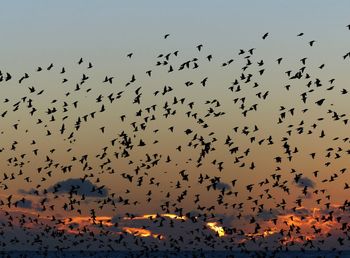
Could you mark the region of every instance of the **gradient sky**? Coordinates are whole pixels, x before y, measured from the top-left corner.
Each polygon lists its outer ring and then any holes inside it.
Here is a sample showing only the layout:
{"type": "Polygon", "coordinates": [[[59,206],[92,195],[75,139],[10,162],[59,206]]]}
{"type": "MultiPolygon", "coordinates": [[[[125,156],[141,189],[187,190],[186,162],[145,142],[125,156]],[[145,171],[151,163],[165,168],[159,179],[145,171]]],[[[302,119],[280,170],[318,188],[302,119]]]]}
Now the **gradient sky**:
{"type": "MultiPolygon", "coordinates": [[[[338,50],[348,45],[343,33],[344,24],[348,24],[348,1],[338,1],[332,5],[325,1],[264,1],[203,1],[198,2],[178,1],[173,3],[166,1],[102,1],[86,1],[61,1],[57,3],[44,1],[14,1],[2,3],[1,13],[2,35],[1,66],[11,67],[21,65],[28,69],[33,63],[33,59],[39,63],[53,61],[66,63],[67,58],[75,59],[81,56],[92,59],[107,65],[124,55],[126,51],[135,50],[141,54],[146,54],[149,46],[153,49],[163,48],[162,34],[169,33],[173,36],[171,44],[180,48],[189,47],[198,42],[202,42],[214,49],[221,49],[221,54],[226,54],[240,47],[253,45],[265,31],[278,35],[274,44],[285,44],[292,39],[295,34],[304,31],[308,37],[317,39],[330,49],[337,45],[338,50]]],[[[325,54],[331,55],[333,51],[326,51],[325,54]]],[[[277,46],[269,44],[270,50],[277,46]]]]}
{"type": "MultiPolygon", "coordinates": [[[[262,1],[86,1],[13,1],[2,3],[0,14],[1,33],[0,70],[3,74],[10,73],[14,79],[0,84],[0,114],[8,113],[1,118],[0,167],[4,174],[1,178],[1,221],[9,220],[4,212],[9,210],[7,198],[13,194],[12,207],[16,201],[18,206],[14,214],[39,214],[44,222],[53,216],[64,220],[69,218],[80,226],[87,225],[91,209],[95,209],[108,228],[111,219],[123,225],[112,229],[118,234],[123,231],[138,237],[125,217],[125,212],[140,215],[140,221],[146,220],[143,214],[174,213],[179,206],[186,212],[199,212],[198,205],[206,207],[215,206],[212,221],[226,227],[241,227],[246,233],[245,237],[238,237],[232,242],[256,245],[249,242],[251,237],[274,236],[263,244],[276,247],[278,231],[294,223],[301,227],[308,239],[318,239],[313,232],[313,224],[340,237],[342,233],[330,231],[341,222],[332,221],[323,224],[317,219],[331,211],[348,221],[348,210],[341,214],[338,209],[348,197],[343,184],[350,183],[348,171],[341,173],[341,169],[349,167],[349,125],[344,122],[349,116],[349,94],[340,94],[343,89],[349,90],[348,79],[349,61],[343,59],[343,55],[350,51],[349,2],[345,1],[262,1]],[[196,57],[201,68],[169,73],[169,67],[156,66],[159,54],[173,53],[177,49],[180,55],[169,58],[174,68],[196,57]],[[62,206],[68,202],[69,181],[79,182],[80,178],[91,173],[95,175],[88,178],[88,185],[75,196],[82,203],[73,210],[63,211],[62,206]],[[241,82],[241,92],[233,92],[228,89],[241,74],[248,59],[254,63],[248,70],[259,87],[241,82]],[[121,152],[120,135],[124,130],[136,145],[129,158],[113,159],[114,152],[121,152]],[[213,140],[214,151],[209,153],[200,167],[196,167],[201,145],[197,139],[187,146],[196,133],[208,142],[213,140]],[[291,70],[293,75],[303,66],[300,59],[306,57],[306,71],[312,79],[290,80],[284,72],[291,70]],[[221,182],[216,190],[207,191],[208,179],[202,186],[198,182],[199,174],[220,177],[221,182]],[[14,104],[24,97],[31,98],[38,111],[33,117],[28,114],[27,99],[21,102],[19,110],[14,112],[14,104]],[[288,130],[293,131],[288,143],[294,152],[292,161],[288,162],[281,139],[288,136],[288,130]],[[96,117],[83,124],[77,132],[74,128],[76,120],[95,111],[96,117]],[[257,103],[257,111],[249,112],[245,118],[239,108],[241,98],[245,98],[245,110],[257,103]],[[218,204],[220,190],[238,192],[238,196],[224,196],[227,206],[218,204]],[[147,168],[147,155],[157,154],[158,166],[147,168]],[[257,233],[248,220],[255,215],[263,228],[257,233]],[[79,160],[84,154],[89,154],[88,165],[92,171],[85,171],[79,160]],[[187,117],[188,110],[196,114],[210,126],[204,129],[193,116],[187,117]],[[176,114],[168,119],[163,117],[165,101],[176,114]],[[154,96],[156,90],[163,90],[164,85],[171,86],[175,91],[154,96]],[[84,74],[90,77],[78,92],[74,90],[84,74]],[[307,81],[321,79],[322,87],[306,87],[307,81]],[[141,105],[133,104],[138,86],[142,95],[141,105]],[[97,187],[104,185],[101,195],[87,191],[93,185],[97,187]],[[282,106],[286,108],[286,120],[277,125],[282,106]],[[107,96],[111,93],[115,96],[122,91],[120,100],[109,103],[107,96]],[[58,109],[53,122],[46,112],[54,106],[58,109]],[[302,103],[300,94],[311,89],[307,104],[302,103]],[[116,208],[108,204],[98,208],[108,197],[118,203],[116,208]],[[271,174],[281,174],[281,179],[274,188],[271,174]],[[56,199],[52,192],[58,182],[63,186],[56,199]],[[144,132],[139,126],[154,115],[157,119],[148,123],[144,132]],[[39,96],[29,93],[29,86],[45,92],[39,96]],[[207,116],[209,109],[226,114],[218,117],[207,116]],[[174,205],[166,213],[160,206],[168,201],[174,205]],[[184,169],[189,176],[189,182],[183,181],[179,173],[184,169]],[[74,165],[71,173],[62,173],[62,166],[74,165]],[[263,211],[258,216],[254,201],[264,206],[263,211]],[[106,75],[115,77],[112,84],[102,82],[106,75]],[[136,186],[138,176],[144,176],[143,187],[136,186]],[[228,135],[235,142],[230,147],[224,144],[228,135]],[[228,150],[234,146],[239,146],[239,152],[232,155],[228,150]],[[185,104],[172,104],[175,96],[178,100],[185,98],[185,104]],[[122,177],[123,173],[133,176],[133,183],[122,177]],[[125,197],[136,205],[121,205],[125,197]],[[199,82],[208,76],[207,87],[202,87],[199,82]],[[101,158],[104,146],[108,146],[107,157],[101,158]],[[232,58],[234,63],[224,68],[222,64],[232,58]],[[254,184],[254,192],[247,192],[247,184],[254,184]],[[157,109],[148,113],[145,109],[157,104],[157,109]],[[147,143],[146,147],[136,147],[141,139],[147,143]],[[296,184],[294,175],[302,173],[301,180],[296,184]],[[265,100],[256,96],[267,92],[269,97],[265,100]],[[58,133],[63,122],[66,128],[65,134],[58,133]],[[283,183],[290,188],[290,196],[283,190],[283,183]],[[183,201],[177,201],[185,189],[187,193],[183,201]],[[17,202],[23,197],[30,201],[21,205],[17,202]],[[137,81],[126,87],[133,74],[137,81]],[[246,125],[250,133],[246,136],[241,131],[246,125]],[[201,195],[201,202],[194,202],[196,193],[201,195]],[[30,78],[18,83],[25,72],[30,78]],[[254,55],[246,58],[250,48],[254,48],[254,55]],[[239,179],[236,187],[231,186],[232,179],[239,179]],[[193,81],[194,85],[190,87],[183,85],[187,81],[193,81]],[[99,94],[104,96],[102,102],[95,102],[99,94]],[[133,131],[132,122],[136,122],[139,131],[133,131]],[[269,136],[273,137],[273,145],[267,145],[269,136]],[[304,133],[298,134],[297,127],[304,127],[304,133]],[[152,191],[152,200],[147,201],[148,191],[152,191]],[[315,102],[324,98],[324,104],[318,106],[315,102]],[[333,111],[342,117],[334,121],[333,111]],[[275,157],[282,157],[282,163],[275,163],[275,157]],[[224,169],[219,172],[218,163],[222,161],[224,169]],[[184,133],[188,127],[193,131],[189,136],[184,133]],[[277,225],[270,222],[272,218],[279,218],[277,225]],[[206,58],[210,53],[214,59],[209,63],[206,58]],[[140,118],[135,115],[140,109],[144,110],[140,118]],[[203,43],[203,49],[199,52],[195,47],[203,43]],[[302,191],[306,185],[309,192],[303,196],[302,191]],[[248,169],[252,162],[257,166],[254,170],[248,169]],[[54,66],[51,71],[45,70],[52,62],[54,66]],[[270,33],[265,41],[261,38],[266,32],[270,33]],[[76,64],[81,57],[85,60],[82,65],[76,64]],[[243,223],[236,219],[240,213],[243,217],[243,223]],[[102,103],[106,108],[106,112],[100,113],[102,103]],[[111,140],[118,138],[115,146],[111,146],[111,140]],[[87,69],[88,61],[93,64],[93,69],[87,69]],[[303,205],[297,206],[296,199],[301,199],[303,205]],[[152,70],[152,77],[146,75],[146,70],[152,70]],[[67,138],[71,131],[76,135],[71,139],[67,138]],[[16,149],[11,150],[14,141],[18,142],[16,149]],[[33,155],[33,149],[39,149],[39,155],[33,155]],[[27,175],[32,179],[28,184],[24,179],[27,175]],[[281,66],[275,61],[283,56],[281,66]],[[309,156],[312,152],[317,153],[314,160],[309,156]],[[188,104],[193,101],[194,109],[190,110],[188,104]],[[264,60],[264,66],[256,65],[260,60],[264,60]],[[59,74],[63,66],[66,70],[66,74],[59,74]],[[233,162],[242,155],[244,161],[233,162]],[[268,178],[268,184],[257,185],[268,178]],[[242,209],[236,209],[240,202],[244,204],[242,209]],[[73,101],[78,101],[78,108],[73,107],[73,101]],[[311,40],[315,41],[313,48],[308,45],[311,40]],[[43,68],[42,72],[35,72],[38,66],[43,68]],[[320,139],[323,129],[327,137],[320,139]],[[172,162],[164,162],[169,154],[172,162]],[[177,181],[181,182],[181,189],[176,188],[177,181]],[[294,116],[287,112],[294,107],[294,116]],[[136,167],[141,167],[139,174],[135,174],[136,167]],[[238,55],[240,49],[245,51],[245,55],[238,55]],[[257,139],[254,143],[250,142],[252,135],[257,139]],[[290,92],[283,87],[291,84],[290,92]],[[319,173],[317,179],[313,173],[317,169],[319,173]],[[102,165],[109,157],[112,162],[102,165]],[[237,104],[232,104],[235,98],[240,99],[237,104]],[[182,152],[175,150],[182,144],[182,152]],[[83,192],[87,200],[80,200],[83,192]],[[169,129],[172,125],[175,129],[173,134],[169,129]],[[256,143],[264,138],[262,146],[256,143]],[[32,194],[38,188],[39,196],[32,194]],[[125,123],[119,118],[126,115],[125,123]],[[12,172],[16,178],[8,179],[12,172]],[[264,75],[258,75],[264,67],[264,75]],[[63,112],[66,104],[69,112],[63,112]],[[153,180],[160,185],[149,184],[153,180]],[[337,177],[329,182],[336,172],[337,177]],[[232,130],[238,126],[237,134],[232,130]],[[169,32],[169,39],[163,38],[169,32]],[[125,57],[132,52],[132,58],[125,57]],[[52,136],[46,136],[48,129],[52,136]],[[249,148],[249,155],[243,154],[249,148]]],[[[162,230],[146,223],[149,230],[145,238],[162,238],[162,230]]],[[[295,235],[283,240],[301,242],[295,235]]],[[[174,237],[182,234],[180,230],[171,233],[174,237]]],[[[327,247],[331,247],[337,241],[334,237],[327,247]]],[[[227,233],[219,249],[228,241],[227,233]]],[[[61,226],[74,235],[77,231],[61,226]]],[[[142,228],[142,223],[136,222],[135,228],[142,228]]],[[[164,216],[167,221],[178,218],[164,216]]],[[[192,246],[181,246],[188,250],[192,246]]],[[[24,248],[20,244],[14,248],[24,248]]]]}

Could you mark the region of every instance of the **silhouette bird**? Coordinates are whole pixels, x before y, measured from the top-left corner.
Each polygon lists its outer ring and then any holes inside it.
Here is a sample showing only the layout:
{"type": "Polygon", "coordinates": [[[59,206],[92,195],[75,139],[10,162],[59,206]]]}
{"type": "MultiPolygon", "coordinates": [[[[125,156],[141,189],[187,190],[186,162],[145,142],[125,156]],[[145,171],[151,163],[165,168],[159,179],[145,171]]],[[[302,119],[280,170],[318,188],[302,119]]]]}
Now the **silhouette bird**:
{"type": "Polygon", "coordinates": [[[312,46],[313,46],[313,45],[315,42],[315,40],[313,40],[309,42],[309,45],[312,46]]]}

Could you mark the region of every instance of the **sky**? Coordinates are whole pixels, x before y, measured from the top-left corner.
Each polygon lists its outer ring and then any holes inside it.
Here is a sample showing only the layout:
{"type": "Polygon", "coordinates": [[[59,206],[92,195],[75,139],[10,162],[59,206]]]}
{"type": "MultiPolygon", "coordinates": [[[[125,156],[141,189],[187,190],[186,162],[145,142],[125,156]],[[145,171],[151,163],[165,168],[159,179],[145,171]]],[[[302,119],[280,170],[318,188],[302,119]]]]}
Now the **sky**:
{"type": "MultiPolygon", "coordinates": [[[[232,243],[235,249],[287,248],[294,249],[319,247],[345,249],[349,216],[348,194],[349,128],[349,88],[348,81],[350,31],[348,13],[350,2],[306,1],[89,1],[16,1],[4,2],[0,11],[1,34],[0,131],[1,206],[0,211],[1,231],[11,233],[2,241],[8,250],[29,248],[25,243],[48,225],[52,232],[64,233],[66,238],[61,247],[72,249],[109,249],[108,245],[98,246],[91,238],[126,239],[114,242],[111,248],[136,250],[155,246],[159,249],[172,249],[175,243],[182,251],[201,248],[224,249],[232,243]],[[190,237],[184,241],[179,239],[185,232],[200,237],[197,243],[190,237]],[[81,245],[70,246],[70,240],[79,237],[84,240],[81,245]],[[216,239],[216,247],[208,245],[207,239],[216,239]],[[14,237],[20,240],[15,244],[10,240],[14,237]]],[[[54,249],[62,244],[55,242],[33,242],[29,250],[54,249]]]]}

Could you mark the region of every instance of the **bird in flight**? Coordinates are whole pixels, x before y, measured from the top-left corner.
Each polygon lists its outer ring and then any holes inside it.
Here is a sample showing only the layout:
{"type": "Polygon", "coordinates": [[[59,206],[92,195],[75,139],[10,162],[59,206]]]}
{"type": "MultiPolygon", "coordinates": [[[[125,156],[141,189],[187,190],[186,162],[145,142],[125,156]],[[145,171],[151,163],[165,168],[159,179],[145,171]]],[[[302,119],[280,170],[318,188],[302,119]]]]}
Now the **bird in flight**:
{"type": "Polygon", "coordinates": [[[269,34],[268,32],[266,33],[262,36],[262,39],[265,40],[269,34]]]}

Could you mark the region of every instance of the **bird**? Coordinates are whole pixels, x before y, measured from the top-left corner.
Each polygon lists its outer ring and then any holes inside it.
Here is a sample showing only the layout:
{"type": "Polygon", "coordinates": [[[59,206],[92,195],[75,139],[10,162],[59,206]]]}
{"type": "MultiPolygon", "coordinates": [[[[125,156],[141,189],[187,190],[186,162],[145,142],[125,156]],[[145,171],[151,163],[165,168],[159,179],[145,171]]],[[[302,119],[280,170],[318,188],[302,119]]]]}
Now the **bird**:
{"type": "Polygon", "coordinates": [[[313,40],[308,43],[310,44],[308,45],[313,46],[316,41],[314,40],[313,40]]]}
{"type": "Polygon", "coordinates": [[[326,98],[323,98],[315,102],[315,104],[318,104],[316,105],[320,106],[324,103],[325,99],[326,98]]]}
{"type": "Polygon", "coordinates": [[[51,70],[53,67],[53,63],[51,63],[47,68],[47,70],[51,70]]]}
{"type": "Polygon", "coordinates": [[[7,81],[11,80],[12,76],[10,75],[12,74],[6,73],[6,76],[5,81],[7,81]]]}

